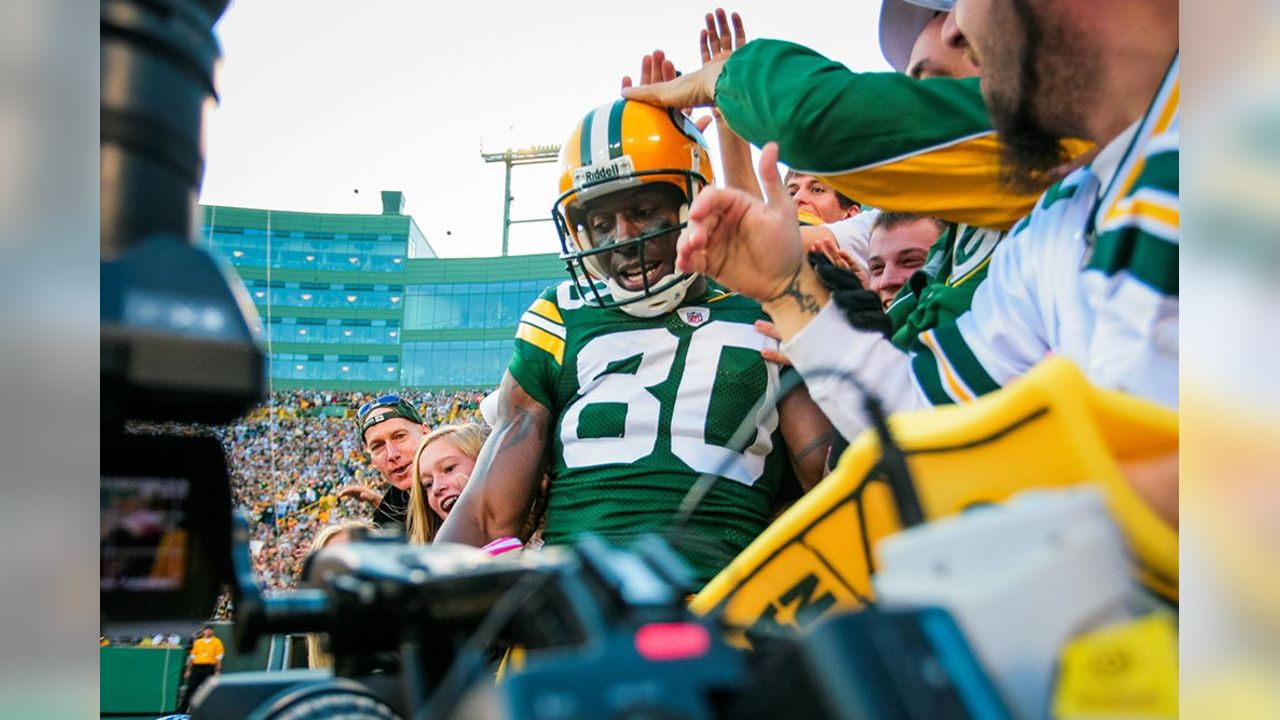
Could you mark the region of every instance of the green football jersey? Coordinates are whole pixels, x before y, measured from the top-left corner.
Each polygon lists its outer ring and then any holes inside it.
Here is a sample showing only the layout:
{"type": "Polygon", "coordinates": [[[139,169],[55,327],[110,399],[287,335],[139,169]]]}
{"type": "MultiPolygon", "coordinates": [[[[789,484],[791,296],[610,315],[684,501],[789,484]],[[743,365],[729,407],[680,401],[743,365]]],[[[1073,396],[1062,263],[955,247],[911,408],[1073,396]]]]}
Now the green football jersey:
{"type": "Polygon", "coordinates": [[[788,388],[797,380],[761,358],[760,350],[778,345],[754,329],[753,321],[766,317],[756,301],[713,289],[656,318],[638,318],[619,310],[585,305],[572,281],[545,290],[521,319],[509,372],[529,395],[550,409],[553,418],[551,476],[544,540],[549,544],[568,543],[587,531],[621,544],[646,531],[666,534],[705,584],[768,525],[779,485],[792,471],[778,428],[777,402],[785,382],[788,388]],[[684,528],[673,537],[670,533],[680,504],[696,480],[705,474],[719,477],[684,528]]]}
{"type": "Polygon", "coordinates": [[[908,350],[919,334],[943,324],[952,323],[970,308],[974,292],[986,277],[992,253],[1007,234],[1002,231],[950,223],[929,251],[924,267],[917,271],[902,288],[887,310],[893,329],[892,341],[899,349],[908,350]]]}

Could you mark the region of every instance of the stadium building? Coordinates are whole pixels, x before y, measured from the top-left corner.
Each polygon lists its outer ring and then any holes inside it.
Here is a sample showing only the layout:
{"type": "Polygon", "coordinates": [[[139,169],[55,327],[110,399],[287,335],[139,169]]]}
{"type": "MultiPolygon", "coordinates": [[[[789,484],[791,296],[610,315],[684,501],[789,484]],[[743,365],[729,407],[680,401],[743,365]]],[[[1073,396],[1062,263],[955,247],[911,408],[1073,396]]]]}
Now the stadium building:
{"type": "Polygon", "coordinates": [[[382,192],[382,214],[324,214],[202,205],[201,245],[228,261],[244,282],[261,320],[262,337],[267,346],[273,389],[305,388],[373,391],[401,387],[432,389],[496,387],[511,355],[518,318],[542,289],[567,277],[556,253],[521,256],[439,259],[411,216],[403,214],[404,197],[399,191],[382,192]]]}

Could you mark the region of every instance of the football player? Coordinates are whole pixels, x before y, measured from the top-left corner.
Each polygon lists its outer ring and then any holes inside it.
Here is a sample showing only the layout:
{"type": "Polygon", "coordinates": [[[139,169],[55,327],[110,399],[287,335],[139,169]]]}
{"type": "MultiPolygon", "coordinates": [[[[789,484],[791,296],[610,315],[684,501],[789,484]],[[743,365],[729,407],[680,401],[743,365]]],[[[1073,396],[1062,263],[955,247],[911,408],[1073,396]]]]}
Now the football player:
{"type": "Polygon", "coordinates": [[[759,352],[777,344],[754,329],[753,322],[764,317],[757,302],[713,286],[703,276],[675,271],[676,242],[694,196],[714,179],[706,143],[690,119],[676,112],[621,99],[588,112],[561,148],[561,194],[553,209],[571,279],[543,292],[521,319],[512,360],[502,382],[493,434],[477,461],[472,478],[437,538],[477,545],[518,532],[533,501],[545,458],[549,458],[549,494],[543,538],[547,544],[565,543],[588,531],[620,543],[645,532],[667,533],[704,584],[768,525],[783,480],[792,472],[805,490],[821,479],[832,429],[790,370],[765,362],[759,352]],[[700,478],[707,493],[677,522],[682,504],[700,478]]]}

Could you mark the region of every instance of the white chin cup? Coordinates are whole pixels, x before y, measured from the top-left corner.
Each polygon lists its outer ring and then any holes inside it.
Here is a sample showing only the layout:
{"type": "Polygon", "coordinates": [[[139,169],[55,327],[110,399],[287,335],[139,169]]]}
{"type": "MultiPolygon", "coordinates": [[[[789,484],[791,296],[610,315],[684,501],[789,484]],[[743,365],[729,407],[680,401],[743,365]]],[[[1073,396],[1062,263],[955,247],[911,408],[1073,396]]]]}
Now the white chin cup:
{"type": "MultiPolygon", "coordinates": [[[[613,299],[620,303],[618,308],[636,317],[651,318],[669,312],[675,308],[684,300],[689,288],[699,276],[695,274],[688,274],[659,291],[646,296],[643,290],[634,291],[623,288],[611,278],[607,282],[613,299]]],[[[669,282],[671,278],[662,279],[669,282]]]]}

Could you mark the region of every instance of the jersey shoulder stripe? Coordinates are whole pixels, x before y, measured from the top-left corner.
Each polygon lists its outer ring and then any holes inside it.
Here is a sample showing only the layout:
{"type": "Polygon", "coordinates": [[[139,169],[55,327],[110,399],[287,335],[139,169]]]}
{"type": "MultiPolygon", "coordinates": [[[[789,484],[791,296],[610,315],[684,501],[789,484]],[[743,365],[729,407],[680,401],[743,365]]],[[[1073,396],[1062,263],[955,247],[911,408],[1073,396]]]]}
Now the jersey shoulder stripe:
{"type": "Polygon", "coordinates": [[[914,348],[916,352],[913,364],[918,378],[926,368],[925,377],[937,377],[937,386],[931,390],[928,383],[921,382],[921,386],[932,403],[939,404],[970,401],[979,396],[999,389],[1000,385],[991,377],[972,350],[967,345],[959,328],[952,324],[945,324],[921,333],[914,348]]]}
{"type": "Polygon", "coordinates": [[[571,281],[564,282],[545,288],[522,315],[516,329],[514,348],[507,369],[514,380],[536,401],[548,408],[554,408],[556,384],[564,364],[567,349],[567,336],[562,305],[557,298],[563,293],[566,298],[571,298],[567,288],[571,281]]]}
{"type": "Polygon", "coordinates": [[[1085,271],[1100,273],[1109,280],[1126,276],[1165,296],[1177,297],[1179,285],[1178,247],[1180,234],[1178,94],[1177,62],[1175,59],[1165,82],[1140,130],[1139,144],[1134,145],[1122,169],[1126,174],[1121,189],[1108,192],[1098,211],[1097,234],[1085,271]]]}
{"type": "Polygon", "coordinates": [[[516,338],[547,354],[559,365],[563,363],[566,333],[562,314],[557,299],[560,286],[570,282],[569,281],[544,289],[521,317],[517,327],[516,338]]]}
{"type": "Polygon", "coordinates": [[[565,329],[563,325],[550,321],[539,315],[531,311],[527,311],[521,318],[520,322],[526,324],[531,325],[563,340],[565,337],[565,329]]]}
{"type": "Polygon", "coordinates": [[[1164,296],[1177,297],[1179,289],[1178,246],[1150,233],[1137,225],[1127,228],[1125,232],[1116,232],[1100,238],[1088,266],[1089,271],[1097,271],[1110,278],[1125,273],[1164,296]]]}
{"type": "Polygon", "coordinates": [[[1170,134],[1174,137],[1173,150],[1177,145],[1176,136],[1178,132],[1180,97],[1179,57],[1174,57],[1162,84],[1130,144],[1129,149],[1119,165],[1109,187],[1103,194],[1097,226],[1106,226],[1117,203],[1132,194],[1138,181],[1144,174],[1148,158],[1171,149],[1162,137],[1170,134]]]}
{"type": "Polygon", "coordinates": [[[563,325],[563,318],[558,306],[553,299],[549,300],[545,298],[539,297],[531,306],[529,311],[557,324],[563,325]]]}
{"type": "Polygon", "coordinates": [[[562,364],[565,344],[563,339],[555,336],[539,327],[522,321],[517,328],[516,338],[528,343],[545,352],[555,359],[556,364],[562,364]]]}
{"type": "Polygon", "coordinates": [[[1110,207],[1099,227],[1099,232],[1106,232],[1140,220],[1145,220],[1163,224],[1168,227],[1167,240],[1177,242],[1179,222],[1179,152],[1177,146],[1177,134],[1159,137],[1159,147],[1151,149],[1144,161],[1142,171],[1132,185],[1127,195],[1110,207]]]}
{"type": "Polygon", "coordinates": [[[1180,223],[1178,195],[1155,187],[1144,187],[1139,179],[1139,187],[1116,206],[1116,212],[1096,237],[1086,270],[1100,273],[1109,278],[1125,274],[1165,296],[1177,296],[1179,291],[1179,274],[1178,247],[1180,223]]]}
{"type": "Polygon", "coordinates": [[[939,364],[930,352],[920,352],[918,347],[914,347],[922,344],[923,333],[911,341],[912,349],[915,353],[911,358],[912,374],[918,388],[931,405],[942,405],[951,404],[955,402],[943,387],[943,381],[939,364]]]}
{"type": "Polygon", "coordinates": [[[1106,233],[1130,225],[1137,225],[1145,231],[1162,236],[1168,241],[1176,244],[1178,240],[1180,220],[1179,201],[1176,195],[1150,188],[1142,188],[1116,206],[1119,214],[1100,231],[1106,233]]]}
{"type": "Polygon", "coordinates": [[[941,349],[935,335],[935,330],[931,329],[918,336],[918,342],[924,351],[919,353],[918,357],[923,357],[924,361],[932,363],[940,383],[939,388],[942,393],[942,397],[930,398],[935,403],[955,403],[971,401],[977,395],[965,385],[941,349]]]}

